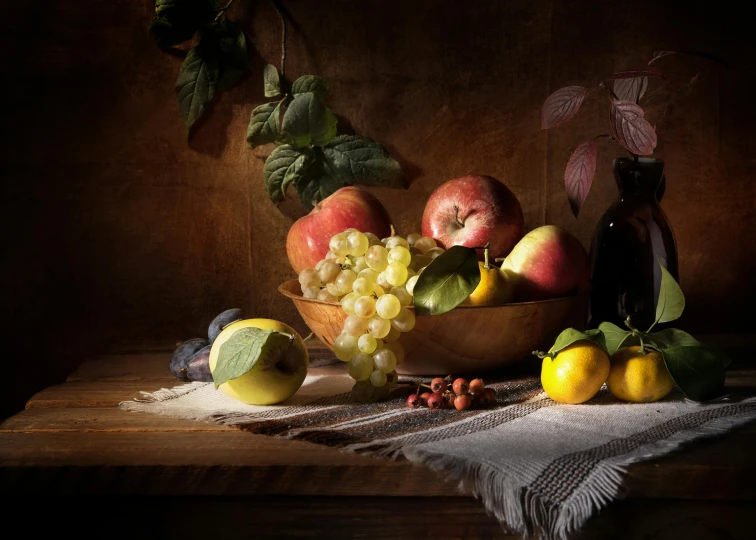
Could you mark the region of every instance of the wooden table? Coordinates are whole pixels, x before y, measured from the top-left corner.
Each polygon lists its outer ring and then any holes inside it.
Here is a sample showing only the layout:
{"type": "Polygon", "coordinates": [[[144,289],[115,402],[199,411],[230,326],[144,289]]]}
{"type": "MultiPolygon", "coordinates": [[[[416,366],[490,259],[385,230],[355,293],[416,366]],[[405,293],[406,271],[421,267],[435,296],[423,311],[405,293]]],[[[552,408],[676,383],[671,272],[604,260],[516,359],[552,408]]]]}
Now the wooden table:
{"type": "MultiPolygon", "coordinates": [[[[179,536],[223,538],[297,536],[327,538],[345,537],[392,538],[424,536],[443,538],[509,538],[478,501],[423,467],[347,453],[305,442],[280,440],[218,425],[118,410],[117,403],[134,398],[139,391],[152,391],[177,384],[168,369],[169,352],[107,356],[86,362],[63,384],[50,387],[32,397],[25,410],[0,424],[0,495],[9,496],[2,508],[9,517],[30,507],[30,503],[44,502],[44,519],[34,519],[34,528],[100,538],[140,535],[150,538],[179,536]],[[78,495],[75,499],[54,497],[50,495],[78,495]]],[[[673,538],[752,538],[751,517],[756,506],[756,424],[751,424],[720,438],[695,443],[675,455],[631,467],[627,479],[627,499],[614,503],[589,523],[582,537],[673,538]]],[[[730,371],[726,386],[742,393],[756,394],[756,371],[730,371]]],[[[342,365],[311,368],[315,371],[344,373],[342,365]]]]}

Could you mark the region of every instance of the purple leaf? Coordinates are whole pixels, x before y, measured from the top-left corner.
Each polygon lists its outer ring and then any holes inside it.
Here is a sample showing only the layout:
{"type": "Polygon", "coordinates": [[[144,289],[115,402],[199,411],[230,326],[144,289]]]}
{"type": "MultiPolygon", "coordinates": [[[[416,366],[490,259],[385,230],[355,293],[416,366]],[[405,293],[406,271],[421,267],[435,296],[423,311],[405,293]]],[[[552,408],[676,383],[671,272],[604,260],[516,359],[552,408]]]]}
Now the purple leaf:
{"type": "Polygon", "coordinates": [[[574,117],[578,111],[584,99],[587,88],[580,86],[567,86],[556,91],[547,98],[542,108],[541,121],[541,129],[547,129],[555,127],[568,121],[574,117]]]}
{"type": "Polygon", "coordinates": [[[595,175],[597,158],[597,141],[593,139],[582,144],[575,149],[567,163],[564,175],[565,188],[573,215],[577,218],[580,210],[586,198],[595,175]]]}
{"type": "Polygon", "coordinates": [[[628,79],[640,77],[664,77],[660,69],[654,66],[647,66],[639,68],[624,70],[612,74],[607,80],[613,80],[628,79]]]}
{"type": "Polygon", "coordinates": [[[653,127],[644,117],[644,111],[640,106],[630,101],[611,101],[610,122],[613,135],[620,144],[631,153],[637,155],[651,155],[657,143],[657,135],[653,127]]]}
{"type": "Polygon", "coordinates": [[[612,89],[618,100],[625,101],[638,102],[646,91],[648,84],[648,77],[638,77],[634,78],[613,80],[612,84],[612,89]]]}

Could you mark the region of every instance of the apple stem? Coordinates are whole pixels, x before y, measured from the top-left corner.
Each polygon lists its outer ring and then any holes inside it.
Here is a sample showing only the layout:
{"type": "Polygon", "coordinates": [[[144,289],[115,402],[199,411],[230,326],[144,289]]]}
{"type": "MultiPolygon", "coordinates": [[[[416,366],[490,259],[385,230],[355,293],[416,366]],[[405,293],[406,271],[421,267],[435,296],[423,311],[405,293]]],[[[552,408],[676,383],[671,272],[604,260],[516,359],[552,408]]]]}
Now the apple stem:
{"type": "Polygon", "coordinates": [[[489,269],[490,269],[489,256],[490,241],[485,245],[484,250],[484,268],[489,269]]]}
{"type": "Polygon", "coordinates": [[[454,205],[455,215],[455,219],[459,227],[462,228],[464,227],[464,223],[459,217],[459,207],[458,205],[454,205]]]}
{"type": "Polygon", "coordinates": [[[322,208],[319,201],[313,200],[312,203],[313,207],[318,211],[322,210],[322,208]]]}

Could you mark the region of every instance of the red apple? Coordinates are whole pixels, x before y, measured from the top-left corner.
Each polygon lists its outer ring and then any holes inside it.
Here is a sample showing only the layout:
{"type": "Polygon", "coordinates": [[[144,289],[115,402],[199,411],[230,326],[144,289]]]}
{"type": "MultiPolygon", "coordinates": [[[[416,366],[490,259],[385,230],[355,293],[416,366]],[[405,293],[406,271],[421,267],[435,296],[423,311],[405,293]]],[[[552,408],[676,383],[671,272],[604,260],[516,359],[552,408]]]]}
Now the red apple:
{"type": "Polygon", "coordinates": [[[309,214],[295,221],[288,233],[286,247],[288,258],[294,270],[298,273],[307,268],[313,268],[328,252],[331,237],[349,228],[355,228],[362,232],[371,232],[382,238],[390,235],[390,219],[386,210],[377,198],[367,191],[357,187],[349,186],[340,189],[321,201],[309,214]]]}
{"type": "Polygon", "coordinates": [[[535,229],[526,234],[515,246],[502,264],[502,270],[512,279],[515,301],[531,301],[562,297],[587,286],[590,275],[589,257],[579,240],[563,229],[552,225],[547,225],[535,229]]]}
{"type": "Polygon", "coordinates": [[[445,182],[432,193],[426,204],[422,219],[422,235],[434,238],[443,247],[447,249],[455,244],[470,247],[481,247],[490,242],[490,258],[505,257],[521,237],[524,224],[522,210],[518,199],[504,184],[489,176],[466,176],[445,182]]]}

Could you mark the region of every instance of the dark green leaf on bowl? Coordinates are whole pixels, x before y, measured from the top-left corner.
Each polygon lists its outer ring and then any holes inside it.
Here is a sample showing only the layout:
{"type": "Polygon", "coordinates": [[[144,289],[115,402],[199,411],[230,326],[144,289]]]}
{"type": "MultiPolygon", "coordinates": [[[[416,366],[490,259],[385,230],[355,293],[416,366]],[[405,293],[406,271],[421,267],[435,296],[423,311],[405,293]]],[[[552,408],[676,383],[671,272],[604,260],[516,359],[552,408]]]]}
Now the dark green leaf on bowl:
{"type": "Polygon", "coordinates": [[[437,257],[427,266],[418,279],[414,289],[414,306],[417,315],[437,315],[447,312],[456,307],[462,302],[475,290],[481,279],[476,249],[461,246],[454,246],[437,257]]]}

